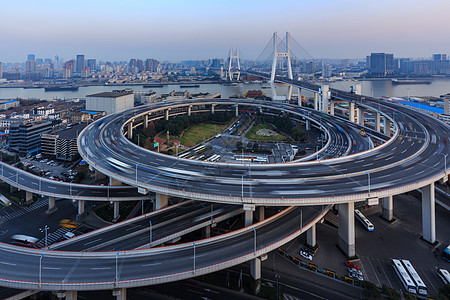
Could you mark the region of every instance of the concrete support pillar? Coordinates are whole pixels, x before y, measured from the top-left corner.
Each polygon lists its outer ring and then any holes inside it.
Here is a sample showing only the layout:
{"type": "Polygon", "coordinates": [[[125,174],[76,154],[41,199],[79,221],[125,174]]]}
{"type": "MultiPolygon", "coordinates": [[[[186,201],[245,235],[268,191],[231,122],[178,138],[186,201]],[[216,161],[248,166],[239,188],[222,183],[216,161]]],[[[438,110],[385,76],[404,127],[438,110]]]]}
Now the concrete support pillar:
{"type": "Polygon", "coordinates": [[[120,203],[119,201],[115,201],[113,204],[114,207],[114,211],[113,220],[117,220],[119,218],[120,214],[120,203]]]}
{"type": "Polygon", "coordinates": [[[261,260],[259,257],[250,261],[250,271],[252,282],[252,289],[254,294],[258,294],[260,292],[261,288],[261,260]]]}
{"type": "Polygon", "coordinates": [[[192,106],[190,106],[192,105],[188,106],[188,108],[187,112],[188,116],[191,116],[191,112],[192,106]]]}
{"type": "Polygon", "coordinates": [[[116,298],[116,300],[126,300],[127,298],[127,292],[126,288],[121,288],[119,289],[114,289],[112,293],[116,298]]]}
{"type": "Polygon", "coordinates": [[[144,122],[143,120],[144,124],[143,123],[144,126],[142,127],[147,128],[148,128],[148,115],[145,115],[144,118],[144,122]]]}
{"type": "Polygon", "coordinates": [[[353,102],[349,102],[349,121],[354,122],[355,122],[355,104],[353,102]]]}
{"type": "Polygon", "coordinates": [[[298,88],[298,106],[302,106],[302,89],[300,88],[298,88]]]}
{"type": "Polygon", "coordinates": [[[355,239],[354,216],[354,202],[339,204],[339,214],[338,225],[339,223],[338,233],[339,239],[338,244],[340,248],[347,256],[349,258],[355,257],[356,254],[355,249],[355,239]]]}
{"type": "Polygon", "coordinates": [[[292,85],[288,85],[288,91],[287,100],[290,101],[292,97],[292,85]]]}
{"type": "Polygon", "coordinates": [[[308,119],[306,119],[305,126],[307,131],[311,130],[310,129],[310,120],[308,119]]]}
{"type": "Polygon", "coordinates": [[[204,227],[203,230],[203,237],[206,238],[210,238],[211,236],[211,226],[206,226],[208,227],[204,227]]]}
{"type": "Polygon", "coordinates": [[[133,134],[133,130],[132,125],[133,127],[133,122],[129,122],[127,125],[128,128],[127,133],[128,139],[131,139],[133,134]]]}
{"type": "Polygon", "coordinates": [[[56,211],[55,202],[55,197],[53,197],[49,196],[48,199],[49,200],[48,203],[48,208],[47,213],[51,213],[55,211],[56,211]]]}
{"type": "Polygon", "coordinates": [[[154,210],[157,210],[168,206],[168,195],[156,193],[155,197],[154,206],[154,210]]]}
{"type": "Polygon", "coordinates": [[[165,120],[168,121],[169,119],[169,110],[171,109],[166,109],[165,112],[165,120]]]}
{"type": "Polygon", "coordinates": [[[236,104],[235,109],[235,116],[237,117],[239,114],[238,108],[238,104],[236,104]]]}
{"type": "Polygon", "coordinates": [[[391,128],[390,130],[391,121],[387,118],[385,116],[384,121],[384,134],[390,136],[391,134],[391,128]]]}
{"type": "Polygon", "coordinates": [[[68,300],[77,300],[77,291],[66,291],[65,294],[66,294],[65,299],[68,300]]]}
{"type": "Polygon", "coordinates": [[[435,217],[435,188],[434,183],[432,183],[422,188],[422,215],[423,235],[423,239],[428,242],[432,244],[436,243],[435,217]]]}
{"type": "Polygon", "coordinates": [[[318,92],[314,92],[314,109],[317,110],[318,110],[318,92]]]}
{"type": "Polygon", "coordinates": [[[360,107],[358,107],[358,124],[362,126],[364,126],[364,108],[360,107]]]}
{"type": "Polygon", "coordinates": [[[211,113],[214,114],[215,105],[213,103],[211,106],[211,113]]]}
{"type": "Polygon", "coordinates": [[[335,114],[335,101],[330,100],[330,114],[333,115],[335,114]]]}
{"type": "Polygon", "coordinates": [[[78,200],[78,216],[82,215],[84,213],[85,209],[85,200],[78,200]]]}
{"type": "Polygon", "coordinates": [[[393,221],[394,217],[393,216],[393,196],[390,196],[382,198],[382,217],[386,220],[390,222],[393,221]]]}
{"type": "Polygon", "coordinates": [[[245,225],[245,227],[249,226],[253,224],[253,217],[254,211],[250,209],[245,209],[245,206],[244,208],[245,225]]]}
{"type": "Polygon", "coordinates": [[[375,130],[378,132],[380,132],[380,127],[381,129],[380,122],[380,114],[381,113],[377,112],[375,114],[375,130]]]}
{"type": "Polygon", "coordinates": [[[109,185],[112,186],[121,186],[122,184],[122,182],[118,180],[111,177],[109,178],[110,180],[109,185]]]}
{"type": "Polygon", "coordinates": [[[106,178],[106,175],[105,175],[99,171],[98,170],[94,170],[95,179],[96,181],[98,180],[102,180],[100,179],[106,178]]]}
{"type": "Polygon", "coordinates": [[[316,224],[314,224],[311,228],[307,230],[307,242],[308,246],[312,247],[312,248],[316,247],[317,242],[316,241],[316,224]]]}
{"type": "Polygon", "coordinates": [[[260,222],[264,220],[265,218],[265,207],[263,206],[259,206],[256,208],[256,212],[255,217],[258,222],[260,222]]]}
{"type": "Polygon", "coordinates": [[[32,201],[33,199],[33,193],[28,191],[26,191],[26,196],[25,200],[27,204],[28,203],[32,201]]]}

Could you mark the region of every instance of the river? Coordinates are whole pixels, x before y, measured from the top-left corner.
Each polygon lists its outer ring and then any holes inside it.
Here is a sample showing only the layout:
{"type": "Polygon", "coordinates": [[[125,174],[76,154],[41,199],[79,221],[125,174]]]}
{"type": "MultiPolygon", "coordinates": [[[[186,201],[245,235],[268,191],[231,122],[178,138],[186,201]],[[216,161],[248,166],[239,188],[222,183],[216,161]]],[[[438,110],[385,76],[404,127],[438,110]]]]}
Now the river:
{"type": "MultiPolygon", "coordinates": [[[[130,86],[96,86],[80,87],[78,91],[57,91],[47,92],[43,89],[3,88],[0,87],[0,99],[31,98],[36,98],[46,100],[70,98],[84,98],[88,95],[92,94],[120,89],[131,88],[136,91],[145,91],[154,90],[159,95],[168,93],[174,90],[179,91],[189,90],[192,94],[199,93],[209,93],[214,94],[221,93],[223,98],[241,94],[250,90],[256,90],[261,89],[266,95],[271,96],[271,91],[267,83],[251,83],[247,84],[241,83],[234,85],[210,84],[202,84],[197,88],[182,88],[178,85],[167,85],[162,87],[148,88],[144,89],[142,85],[130,86]]],[[[408,95],[408,89],[410,97],[431,96],[438,97],[443,94],[450,93],[450,78],[434,78],[431,84],[405,84],[395,85],[389,80],[360,81],[363,95],[378,97],[384,96],[395,97],[403,97],[408,95]]],[[[350,86],[356,83],[353,81],[337,81],[329,84],[331,87],[348,91],[350,86]]],[[[282,95],[287,87],[278,87],[278,94],[282,95]]],[[[298,92],[294,89],[294,93],[298,92]]],[[[304,95],[309,96],[305,92],[304,95]]]]}

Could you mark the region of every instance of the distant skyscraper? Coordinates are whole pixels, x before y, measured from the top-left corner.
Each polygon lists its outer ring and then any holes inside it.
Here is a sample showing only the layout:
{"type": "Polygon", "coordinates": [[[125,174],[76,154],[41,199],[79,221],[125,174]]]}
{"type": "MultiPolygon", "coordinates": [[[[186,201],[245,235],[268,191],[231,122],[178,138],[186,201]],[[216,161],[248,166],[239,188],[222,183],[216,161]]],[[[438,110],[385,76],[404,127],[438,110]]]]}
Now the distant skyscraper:
{"type": "Polygon", "coordinates": [[[91,71],[96,70],[96,59],[88,59],[87,61],[87,65],[90,69],[91,71]]]}
{"type": "Polygon", "coordinates": [[[1,79],[3,74],[2,73],[2,64],[0,61],[0,79],[1,79]]]}
{"type": "Polygon", "coordinates": [[[433,57],[433,61],[443,61],[447,59],[446,54],[433,54],[432,57],[433,57]]]}
{"type": "Polygon", "coordinates": [[[145,67],[146,71],[151,72],[157,72],[157,70],[159,63],[157,60],[153,59],[147,59],[145,62],[145,67]]]}
{"type": "Polygon", "coordinates": [[[394,70],[394,63],[393,54],[379,53],[371,53],[370,58],[370,71],[372,74],[384,76],[390,74],[392,74],[394,70]]]}
{"type": "Polygon", "coordinates": [[[27,59],[29,61],[35,61],[35,55],[33,54],[28,54],[27,59]]]}
{"type": "Polygon", "coordinates": [[[84,55],[77,55],[76,60],[76,73],[81,73],[82,71],[85,66],[85,60],[84,55]]]}
{"type": "Polygon", "coordinates": [[[36,70],[36,61],[34,60],[30,60],[26,61],[26,73],[28,73],[35,72],[36,70]]]}

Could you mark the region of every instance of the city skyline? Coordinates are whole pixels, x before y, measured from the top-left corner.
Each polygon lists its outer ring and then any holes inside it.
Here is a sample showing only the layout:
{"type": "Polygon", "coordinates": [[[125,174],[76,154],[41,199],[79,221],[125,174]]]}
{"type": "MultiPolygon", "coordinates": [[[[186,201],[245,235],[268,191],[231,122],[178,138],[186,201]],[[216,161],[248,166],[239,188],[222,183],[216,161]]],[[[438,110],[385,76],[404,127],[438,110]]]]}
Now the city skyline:
{"type": "Polygon", "coordinates": [[[363,58],[373,52],[393,53],[397,57],[429,57],[434,53],[449,53],[450,40],[443,38],[449,34],[450,23],[445,15],[450,3],[440,0],[433,0],[426,3],[400,0],[394,3],[384,0],[362,5],[354,0],[335,2],[328,0],[311,3],[304,1],[281,1],[275,5],[268,1],[247,1],[243,3],[236,1],[217,2],[197,1],[193,2],[173,1],[169,3],[156,3],[144,1],[130,1],[125,4],[118,1],[71,1],[62,3],[50,0],[36,2],[26,1],[2,4],[2,17],[5,24],[19,24],[0,29],[2,44],[7,46],[0,49],[0,62],[24,62],[28,53],[32,53],[41,58],[59,56],[65,59],[75,58],[77,54],[109,61],[126,61],[135,57],[152,57],[162,61],[175,61],[211,58],[226,58],[230,46],[239,46],[242,59],[256,59],[276,30],[281,37],[287,30],[314,58],[363,58]]]}

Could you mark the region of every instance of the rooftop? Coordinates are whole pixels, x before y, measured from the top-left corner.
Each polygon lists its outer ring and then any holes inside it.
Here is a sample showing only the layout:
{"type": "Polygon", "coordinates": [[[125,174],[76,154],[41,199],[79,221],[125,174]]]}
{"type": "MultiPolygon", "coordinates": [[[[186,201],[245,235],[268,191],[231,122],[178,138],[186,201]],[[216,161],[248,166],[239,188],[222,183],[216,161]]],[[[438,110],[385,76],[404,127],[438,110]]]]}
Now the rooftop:
{"type": "Polygon", "coordinates": [[[413,102],[407,101],[397,101],[400,102],[402,104],[425,110],[435,113],[443,114],[444,113],[444,109],[435,107],[420,103],[413,102]]]}
{"type": "Polygon", "coordinates": [[[134,93],[130,91],[122,91],[120,92],[104,92],[95,94],[87,95],[87,97],[97,97],[112,98],[116,98],[128,95],[134,93]]]}

